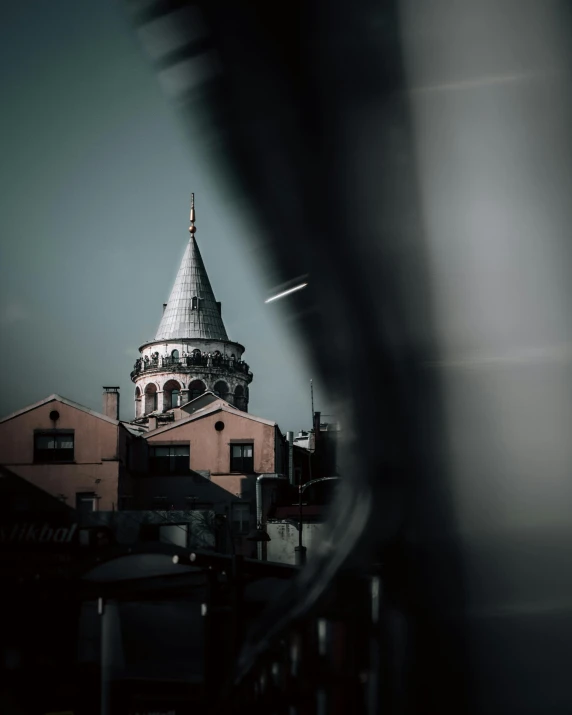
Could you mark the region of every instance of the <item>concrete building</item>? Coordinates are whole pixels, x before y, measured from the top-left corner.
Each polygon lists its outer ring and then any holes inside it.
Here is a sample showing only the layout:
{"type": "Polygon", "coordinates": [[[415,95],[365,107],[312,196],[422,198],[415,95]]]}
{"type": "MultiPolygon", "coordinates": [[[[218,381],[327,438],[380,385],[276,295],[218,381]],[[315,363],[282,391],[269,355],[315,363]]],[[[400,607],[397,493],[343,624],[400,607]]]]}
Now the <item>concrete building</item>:
{"type": "Polygon", "coordinates": [[[169,300],[163,307],[163,315],[154,339],[143,344],[131,375],[135,388],[135,417],[144,419],[151,414],[160,413],[183,404],[209,390],[242,410],[247,411],[249,398],[248,387],[253,377],[249,367],[242,359],[245,347],[229,339],[222,318],[221,303],[216,301],[196,240],[195,212],[193,195],[190,217],[190,237],[169,300]]]}

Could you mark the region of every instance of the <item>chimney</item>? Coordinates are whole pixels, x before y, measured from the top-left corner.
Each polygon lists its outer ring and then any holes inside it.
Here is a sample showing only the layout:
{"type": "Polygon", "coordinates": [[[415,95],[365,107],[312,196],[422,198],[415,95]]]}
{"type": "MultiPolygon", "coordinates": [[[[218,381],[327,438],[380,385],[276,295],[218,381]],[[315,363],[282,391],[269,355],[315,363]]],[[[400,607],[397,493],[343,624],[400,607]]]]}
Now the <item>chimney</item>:
{"type": "Polygon", "coordinates": [[[119,387],[115,387],[103,386],[103,414],[114,420],[119,420],[119,387]]]}
{"type": "Polygon", "coordinates": [[[288,447],[288,457],[287,461],[288,467],[288,476],[290,484],[293,485],[295,484],[294,477],[293,449],[294,441],[294,434],[291,430],[286,433],[286,439],[288,447]]]}
{"type": "Polygon", "coordinates": [[[222,306],[220,301],[217,301],[216,303],[219,315],[220,316],[222,317],[222,306]]]}
{"type": "Polygon", "coordinates": [[[165,310],[167,306],[167,303],[163,303],[163,315],[165,311],[165,310]]]}
{"type": "Polygon", "coordinates": [[[321,412],[317,411],[315,412],[314,413],[314,422],[313,427],[316,440],[320,438],[321,412]]]}

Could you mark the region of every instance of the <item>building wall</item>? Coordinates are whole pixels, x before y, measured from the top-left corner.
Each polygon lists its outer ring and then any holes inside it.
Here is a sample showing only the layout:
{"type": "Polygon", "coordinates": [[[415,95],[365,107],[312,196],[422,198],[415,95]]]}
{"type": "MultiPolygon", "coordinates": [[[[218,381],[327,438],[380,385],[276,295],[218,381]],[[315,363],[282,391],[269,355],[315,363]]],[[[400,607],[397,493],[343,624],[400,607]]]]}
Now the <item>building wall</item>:
{"type": "Polygon", "coordinates": [[[275,472],[288,476],[288,451],[286,439],[276,426],[274,435],[275,441],[275,453],[276,457],[275,462],[275,472]]]}
{"type": "MultiPolygon", "coordinates": [[[[266,525],[267,532],[271,539],[266,545],[266,559],[270,561],[294,565],[295,563],[295,549],[299,543],[298,530],[294,525],[289,522],[277,522],[269,521],[266,525]]],[[[304,523],[302,532],[303,544],[307,550],[307,555],[310,556],[318,541],[321,537],[324,523],[304,523]]]]}
{"type": "MultiPolygon", "coordinates": [[[[276,463],[275,426],[258,422],[245,417],[244,413],[220,411],[186,423],[175,426],[167,431],[155,435],[150,433],[146,438],[149,445],[160,444],[190,443],[190,468],[199,471],[209,471],[214,482],[216,477],[230,475],[230,448],[232,440],[253,441],[254,473],[274,473],[276,463]],[[215,424],[221,420],[225,426],[222,431],[216,431],[215,424]]],[[[245,475],[232,475],[237,480],[245,475]]]]}
{"type": "MultiPolygon", "coordinates": [[[[118,450],[119,426],[78,409],[54,400],[0,424],[0,463],[28,481],[55,496],[64,495],[68,505],[75,507],[76,492],[94,492],[99,497],[98,508],[102,510],[110,510],[117,507],[119,468],[118,450]],[[55,425],[49,418],[49,413],[56,409],[61,415],[55,427],[59,430],[74,430],[74,463],[34,464],[34,430],[51,430],[55,425]]],[[[121,439],[126,439],[125,433],[121,439]]]]}
{"type": "MultiPolygon", "coordinates": [[[[269,425],[247,418],[243,412],[232,413],[224,411],[219,411],[188,423],[174,426],[167,431],[155,435],[149,434],[145,440],[149,446],[186,443],[190,444],[190,469],[207,474],[214,492],[218,489],[225,492],[230,503],[239,501],[249,503],[252,522],[255,523],[255,498],[257,473],[274,473],[280,466],[277,457],[277,445],[281,443],[280,434],[275,425],[269,425]],[[253,442],[254,474],[230,473],[231,445],[233,440],[253,442]],[[215,424],[221,420],[225,426],[222,431],[216,431],[215,424]]],[[[168,495],[178,493],[177,504],[191,493],[199,496],[199,485],[195,485],[195,489],[190,491],[191,485],[184,478],[176,477],[169,481],[162,482],[163,477],[149,477],[144,491],[154,490],[158,494],[164,493],[168,495]],[[173,492],[173,483],[176,487],[173,492]]],[[[207,491],[203,484],[202,491],[207,491]]]]}
{"type": "MultiPolygon", "coordinates": [[[[138,509],[134,510],[99,512],[81,515],[81,527],[91,527],[108,526],[118,544],[127,545],[139,543],[143,541],[155,541],[159,543],[171,544],[185,548],[192,548],[215,549],[217,540],[217,528],[214,518],[215,510],[171,510],[167,511],[138,509]],[[144,534],[142,530],[151,525],[166,527],[154,534],[152,539],[144,534]]],[[[223,532],[221,536],[225,537],[226,542],[226,536],[223,532]]]]}
{"type": "Polygon", "coordinates": [[[137,379],[136,386],[140,393],[135,392],[134,398],[136,402],[140,400],[140,407],[136,407],[136,417],[142,416],[145,412],[145,391],[149,385],[154,385],[159,394],[157,410],[170,409],[170,405],[165,405],[165,396],[161,397],[166,384],[172,382],[178,383],[181,392],[188,391],[190,383],[199,379],[205,386],[206,390],[214,391],[215,385],[220,381],[225,382],[229,389],[226,401],[234,405],[234,392],[239,385],[243,387],[247,402],[249,392],[248,388],[249,380],[246,374],[238,372],[221,372],[218,368],[197,367],[189,368],[188,372],[172,372],[165,369],[158,372],[145,372],[137,379]]]}
{"type": "Polygon", "coordinates": [[[118,462],[104,462],[100,464],[77,464],[7,465],[13,472],[54,496],[64,496],[66,504],[74,509],[76,505],[76,494],[83,492],[92,492],[99,496],[97,510],[112,510],[118,508],[118,462]]]}
{"type": "Polygon", "coordinates": [[[133,504],[133,509],[157,509],[156,497],[164,497],[166,501],[166,508],[180,510],[189,509],[191,505],[190,500],[194,499],[198,508],[208,505],[218,513],[224,513],[225,507],[229,508],[231,503],[239,501],[234,494],[219,486],[207,478],[192,473],[188,475],[154,475],[146,474],[138,476],[136,480],[135,497],[133,504]]]}

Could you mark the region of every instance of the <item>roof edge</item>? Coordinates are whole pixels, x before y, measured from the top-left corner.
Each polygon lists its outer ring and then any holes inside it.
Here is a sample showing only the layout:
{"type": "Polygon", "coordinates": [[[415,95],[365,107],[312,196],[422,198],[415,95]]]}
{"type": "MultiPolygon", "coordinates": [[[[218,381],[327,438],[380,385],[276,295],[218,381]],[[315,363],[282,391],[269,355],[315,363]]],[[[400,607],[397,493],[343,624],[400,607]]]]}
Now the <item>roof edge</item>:
{"type": "Polygon", "coordinates": [[[120,420],[115,420],[80,404],[54,393],[51,395],[37,402],[27,406],[15,412],[8,415],[0,420],[0,424],[8,421],[51,402],[57,401],[70,407],[74,408],[115,425],[119,425],[120,420]]]}
{"type": "Polygon", "coordinates": [[[276,422],[255,416],[243,411],[237,409],[230,405],[226,407],[223,405],[217,405],[209,410],[208,404],[206,407],[193,413],[186,418],[171,422],[168,424],[149,431],[143,435],[143,438],[157,435],[188,423],[217,413],[218,412],[223,412],[248,419],[275,428],[279,428],[276,422]]]}

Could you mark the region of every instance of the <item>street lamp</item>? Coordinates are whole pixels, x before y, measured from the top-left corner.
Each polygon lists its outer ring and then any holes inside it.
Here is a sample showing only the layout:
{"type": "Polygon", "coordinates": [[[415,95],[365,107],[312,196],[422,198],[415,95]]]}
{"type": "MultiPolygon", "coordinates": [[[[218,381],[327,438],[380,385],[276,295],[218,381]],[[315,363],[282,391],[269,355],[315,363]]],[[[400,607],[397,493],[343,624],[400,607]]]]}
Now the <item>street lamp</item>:
{"type": "Polygon", "coordinates": [[[303,566],[306,561],[306,548],[303,544],[303,537],[302,533],[303,523],[303,507],[302,496],[304,491],[310,486],[319,482],[334,480],[338,480],[340,477],[327,477],[311,480],[303,484],[300,483],[298,487],[299,498],[298,507],[298,545],[295,549],[295,553],[296,565],[303,566]]]}

